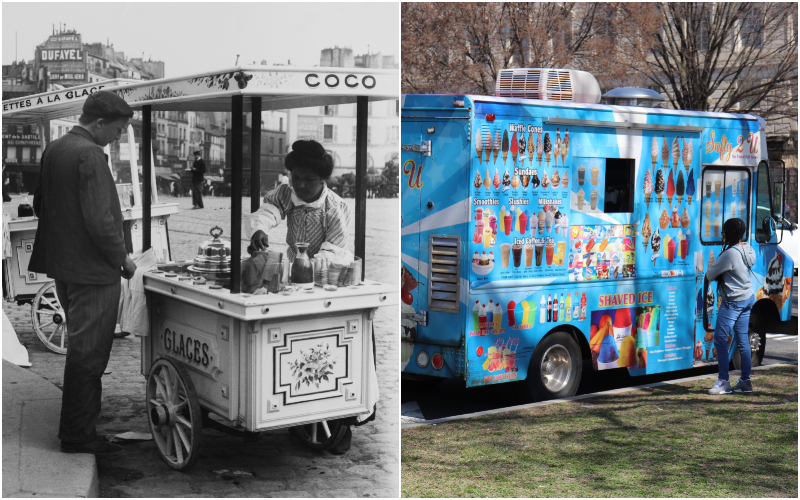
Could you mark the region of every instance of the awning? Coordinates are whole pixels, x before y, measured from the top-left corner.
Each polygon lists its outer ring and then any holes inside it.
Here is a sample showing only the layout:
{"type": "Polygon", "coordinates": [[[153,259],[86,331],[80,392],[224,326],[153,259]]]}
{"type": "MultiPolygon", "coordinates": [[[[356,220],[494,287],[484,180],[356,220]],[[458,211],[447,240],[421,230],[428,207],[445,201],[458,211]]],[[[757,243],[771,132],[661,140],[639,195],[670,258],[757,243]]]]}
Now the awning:
{"type": "Polygon", "coordinates": [[[156,174],[156,177],[167,180],[172,181],[181,181],[180,177],[176,174],[171,173],[169,174],[156,174]]]}

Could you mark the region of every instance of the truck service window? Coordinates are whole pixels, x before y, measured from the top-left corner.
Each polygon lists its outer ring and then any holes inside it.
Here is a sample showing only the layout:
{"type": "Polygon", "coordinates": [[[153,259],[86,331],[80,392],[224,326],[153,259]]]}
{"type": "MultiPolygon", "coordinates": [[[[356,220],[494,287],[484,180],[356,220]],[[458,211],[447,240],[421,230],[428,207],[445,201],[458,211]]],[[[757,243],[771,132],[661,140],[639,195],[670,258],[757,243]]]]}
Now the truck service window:
{"type": "Polygon", "coordinates": [[[635,184],[635,164],[633,159],[622,159],[606,158],[604,212],[607,213],[632,213],[634,204],[633,188],[635,184]]]}
{"type": "Polygon", "coordinates": [[[746,224],[745,240],[749,237],[749,190],[750,176],[748,171],[744,169],[719,169],[707,168],[703,172],[700,188],[701,198],[701,218],[700,235],[702,243],[717,245],[722,244],[721,228],[725,220],[732,218],[741,218],[746,224]]]}

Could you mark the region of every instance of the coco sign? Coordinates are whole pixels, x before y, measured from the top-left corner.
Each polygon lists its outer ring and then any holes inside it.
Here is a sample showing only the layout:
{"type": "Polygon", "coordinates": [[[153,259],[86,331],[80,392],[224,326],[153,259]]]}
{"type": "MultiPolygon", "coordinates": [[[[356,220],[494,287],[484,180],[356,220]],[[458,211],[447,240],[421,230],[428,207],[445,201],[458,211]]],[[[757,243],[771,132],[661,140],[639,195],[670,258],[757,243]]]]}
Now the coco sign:
{"type": "Polygon", "coordinates": [[[371,75],[365,75],[359,80],[358,76],[353,74],[349,74],[342,79],[337,74],[329,74],[322,76],[316,73],[306,74],[305,81],[308,87],[313,88],[319,87],[323,82],[328,88],[333,89],[338,87],[342,84],[349,88],[355,88],[362,86],[367,89],[373,89],[377,84],[375,77],[371,75]]]}

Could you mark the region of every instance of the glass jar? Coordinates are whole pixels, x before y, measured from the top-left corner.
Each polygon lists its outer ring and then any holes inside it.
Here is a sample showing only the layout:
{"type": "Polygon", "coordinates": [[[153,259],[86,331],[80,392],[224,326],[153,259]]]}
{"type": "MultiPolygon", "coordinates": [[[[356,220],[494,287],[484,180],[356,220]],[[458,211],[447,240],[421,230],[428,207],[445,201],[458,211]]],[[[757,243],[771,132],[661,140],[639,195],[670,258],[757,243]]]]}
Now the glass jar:
{"type": "Polygon", "coordinates": [[[31,217],[35,216],[33,208],[30,203],[28,197],[28,193],[22,193],[22,199],[20,204],[18,207],[18,218],[31,217]]]}
{"type": "Polygon", "coordinates": [[[297,285],[302,289],[313,289],[314,283],[314,270],[307,252],[309,245],[308,243],[296,243],[297,253],[292,263],[291,274],[291,280],[293,284],[297,285]]]}

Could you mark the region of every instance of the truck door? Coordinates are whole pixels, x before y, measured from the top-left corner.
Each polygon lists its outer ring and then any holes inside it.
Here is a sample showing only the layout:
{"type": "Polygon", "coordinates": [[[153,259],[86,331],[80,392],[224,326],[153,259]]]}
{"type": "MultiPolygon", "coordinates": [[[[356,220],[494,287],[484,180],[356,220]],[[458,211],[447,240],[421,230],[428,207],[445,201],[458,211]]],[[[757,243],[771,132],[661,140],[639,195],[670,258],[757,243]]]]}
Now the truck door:
{"type": "Polygon", "coordinates": [[[420,267],[419,240],[419,233],[415,228],[419,226],[420,212],[420,176],[424,167],[425,152],[421,146],[422,122],[403,121],[401,129],[401,187],[400,191],[401,207],[401,329],[402,353],[401,362],[404,367],[413,350],[413,343],[416,339],[418,322],[415,317],[420,309],[419,301],[420,293],[418,287],[425,269],[420,267]]]}
{"type": "Polygon", "coordinates": [[[469,140],[465,129],[467,119],[443,119],[428,121],[404,121],[401,132],[402,146],[402,217],[401,230],[403,274],[413,276],[403,288],[403,313],[412,306],[419,319],[424,312],[427,316],[427,326],[419,322],[413,326],[414,332],[407,335],[410,341],[455,347],[461,344],[461,284],[465,267],[461,248],[469,215],[468,183],[469,140]]]}

